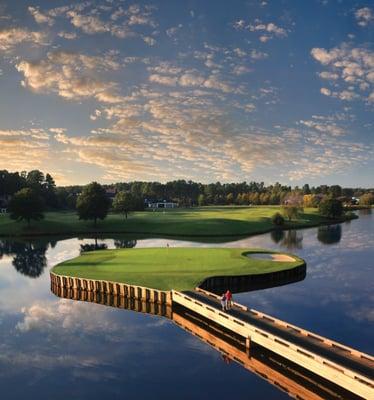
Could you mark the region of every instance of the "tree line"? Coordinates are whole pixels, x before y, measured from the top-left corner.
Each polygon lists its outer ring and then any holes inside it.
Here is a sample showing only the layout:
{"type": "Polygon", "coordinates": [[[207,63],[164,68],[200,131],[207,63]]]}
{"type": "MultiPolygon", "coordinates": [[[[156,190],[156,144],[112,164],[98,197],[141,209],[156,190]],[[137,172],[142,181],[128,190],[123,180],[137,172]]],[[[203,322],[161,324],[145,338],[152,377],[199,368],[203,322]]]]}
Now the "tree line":
{"type": "MultiPolygon", "coordinates": [[[[362,205],[374,205],[374,189],[344,188],[338,185],[323,185],[311,187],[307,184],[293,187],[277,183],[265,186],[264,182],[216,183],[205,184],[182,180],[171,181],[166,183],[137,181],[117,183],[110,185],[101,185],[95,182],[85,186],[77,185],[73,186],[57,187],[51,174],[35,170],[27,172],[9,172],[4,170],[0,172],[0,208],[9,205],[11,215],[16,219],[34,220],[42,219],[44,210],[77,210],[80,219],[93,219],[96,225],[97,219],[104,219],[111,207],[115,211],[123,214],[126,219],[129,212],[143,209],[146,201],[174,201],[181,207],[188,207],[210,205],[283,205],[283,216],[290,220],[295,217],[303,207],[322,207],[320,202],[330,200],[334,199],[346,204],[352,201],[352,197],[359,198],[362,205]]],[[[279,215],[275,220],[279,222],[279,215]]]]}

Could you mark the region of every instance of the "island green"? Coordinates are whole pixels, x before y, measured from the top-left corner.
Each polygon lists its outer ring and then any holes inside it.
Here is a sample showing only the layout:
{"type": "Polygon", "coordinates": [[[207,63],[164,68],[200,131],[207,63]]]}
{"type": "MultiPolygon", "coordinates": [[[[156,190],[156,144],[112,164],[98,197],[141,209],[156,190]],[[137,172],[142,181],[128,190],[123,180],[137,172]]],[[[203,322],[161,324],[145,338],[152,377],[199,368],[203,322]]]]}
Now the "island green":
{"type": "Polygon", "coordinates": [[[235,248],[133,248],[135,249],[104,250],[85,253],[78,257],[55,266],[51,272],[59,275],[124,283],[162,290],[188,290],[193,289],[208,277],[219,276],[230,276],[260,274],[268,273],[295,268],[304,264],[304,260],[292,255],[294,261],[286,261],[280,262],[267,259],[257,259],[249,257],[251,253],[272,253],[267,250],[235,248]]]}

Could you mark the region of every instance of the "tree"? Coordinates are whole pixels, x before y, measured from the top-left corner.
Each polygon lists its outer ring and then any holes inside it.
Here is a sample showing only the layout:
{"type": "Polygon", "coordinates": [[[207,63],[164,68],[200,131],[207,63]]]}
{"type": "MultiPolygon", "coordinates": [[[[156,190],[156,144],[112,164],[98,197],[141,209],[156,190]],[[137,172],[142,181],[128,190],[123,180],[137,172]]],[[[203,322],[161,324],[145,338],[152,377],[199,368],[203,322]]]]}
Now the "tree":
{"type": "Polygon", "coordinates": [[[42,192],[47,206],[50,207],[54,208],[58,205],[58,201],[56,191],[56,186],[55,182],[53,178],[50,174],[46,173],[45,180],[42,187],[42,192]]]}
{"type": "Polygon", "coordinates": [[[311,194],[311,190],[310,189],[309,184],[305,184],[302,189],[304,195],[308,195],[311,194]]]}
{"type": "Polygon", "coordinates": [[[290,205],[285,205],[282,207],[282,211],[286,218],[290,221],[293,219],[295,219],[299,216],[300,210],[300,208],[296,206],[290,205]]]}
{"type": "Polygon", "coordinates": [[[284,225],[284,217],[278,212],[274,214],[271,219],[272,219],[272,223],[277,226],[281,226],[284,225]]]}
{"type": "Polygon", "coordinates": [[[316,195],[311,194],[307,194],[303,196],[303,206],[307,208],[313,207],[317,207],[318,203],[318,199],[317,199],[316,195]]]}
{"type": "Polygon", "coordinates": [[[360,205],[369,206],[374,204],[374,194],[372,193],[367,193],[365,194],[364,194],[360,197],[359,202],[360,205]]]}
{"type": "Polygon", "coordinates": [[[97,226],[97,220],[99,219],[103,220],[107,216],[110,205],[110,201],[106,194],[105,189],[101,185],[96,182],[92,182],[84,188],[77,200],[77,211],[80,219],[85,220],[94,220],[94,225],[97,226]]]}
{"type": "Polygon", "coordinates": [[[331,197],[336,198],[342,196],[342,190],[341,186],[337,185],[332,185],[329,189],[329,193],[331,197]]]}
{"type": "Polygon", "coordinates": [[[44,180],[44,175],[41,171],[37,170],[32,170],[27,174],[26,181],[27,186],[37,191],[41,191],[43,182],[44,180]]]}
{"type": "Polygon", "coordinates": [[[19,191],[14,195],[9,204],[10,217],[18,221],[26,220],[30,227],[30,220],[39,220],[44,218],[44,204],[43,200],[39,194],[33,189],[28,188],[24,188],[19,191]]]}
{"type": "Polygon", "coordinates": [[[286,198],[282,207],[283,214],[287,217],[290,222],[293,218],[297,218],[302,211],[303,213],[303,196],[298,194],[291,194],[286,197],[286,198]]]}
{"type": "Polygon", "coordinates": [[[234,196],[233,193],[228,193],[226,197],[226,204],[230,205],[233,204],[234,200],[234,196]]]}
{"type": "Polygon", "coordinates": [[[337,218],[342,216],[343,212],[343,206],[341,201],[337,199],[331,198],[326,198],[321,201],[319,205],[319,213],[323,216],[330,218],[337,218]]]}
{"type": "Polygon", "coordinates": [[[123,191],[119,191],[114,198],[113,203],[113,207],[114,211],[123,214],[126,219],[127,219],[128,214],[130,211],[134,211],[138,208],[139,198],[133,194],[134,193],[123,191]]]}
{"type": "Polygon", "coordinates": [[[199,206],[203,206],[207,203],[206,202],[204,194],[200,194],[198,197],[198,204],[199,206]]]}

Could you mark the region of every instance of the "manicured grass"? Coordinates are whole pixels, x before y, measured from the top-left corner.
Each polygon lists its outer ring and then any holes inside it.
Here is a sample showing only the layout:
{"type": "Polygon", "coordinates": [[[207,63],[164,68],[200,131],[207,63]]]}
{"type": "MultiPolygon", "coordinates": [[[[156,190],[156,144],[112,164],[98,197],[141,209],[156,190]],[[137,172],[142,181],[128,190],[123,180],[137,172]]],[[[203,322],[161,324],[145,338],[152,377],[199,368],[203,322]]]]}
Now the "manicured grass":
{"type": "Polygon", "coordinates": [[[55,266],[52,271],[57,274],[92,279],[120,282],[163,290],[186,290],[193,289],[207,277],[218,276],[260,274],[293,268],[303,264],[303,260],[294,256],[296,261],[288,262],[281,262],[266,260],[251,259],[245,255],[251,252],[262,252],[269,253],[269,251],[254,249],[222,248],[135,248],[134,249],[104,250],[86,253],[76,258],[55,266]]]}
{"type": "MultiPolygon", "coordinates": [[[[175,209],[155,212],[149,211],[132,213],[126,221],[121,215],[111,214],[103,221],[99,221],[96,228],[91,221],[80,221],[75,212],[52,212],[46,213],[44,221],[32,222],[32,227],[28,228],[25,222],[16,222],[10,219],[8,215],[0,215],[0,236],[53,235],[59,235],[72,236],[82,234],[104,234],[125,233],[138,234],[146,234],[154,236],[183,236],[187,237],[200,236],[218,236],[247,235],[266,232],[275,229],[270,218],[280,208],[276,206],[240,207],[206,207],[186,209],[175,209]]],[[[314,226],[321,225],[330,221],[319,216],[316,209],[306,209],[299,219],[286,223],[286,227],[292,228],[314,226]]]]}

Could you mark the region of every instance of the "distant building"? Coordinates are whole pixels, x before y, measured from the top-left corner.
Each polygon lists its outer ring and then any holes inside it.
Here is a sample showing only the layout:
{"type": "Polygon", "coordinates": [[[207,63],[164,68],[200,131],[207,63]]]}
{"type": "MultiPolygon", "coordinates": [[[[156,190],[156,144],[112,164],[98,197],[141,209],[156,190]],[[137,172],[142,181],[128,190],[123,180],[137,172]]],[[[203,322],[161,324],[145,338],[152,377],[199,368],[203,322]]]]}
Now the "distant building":
{"type": "Polygon", "coordinates": [[[7,208],[11,199],[12,196],[8,195],[0,195],[0,211],[1,213],[5,213],[7,212],[7,208]]]}
{"type": "Polygon", "coordinates": [[[360,201],[360,199],[356,197],[352,197],[351,199],[351,203],[354,205],[358,205],[360,201]]]}
{"type": "Polygon", "coordinates": [[[105,189],[107,197],[111,199],[112,200],[113,200],[117,192],[116,188],[114,187],[110,187],[105,189]]]}
{"type": "Polygon", "coordinates": [[[154,201],[146,199],[145,202],[145,207],[154,209],[177,208],[179,204],[171,201],[164,200],[162,201],[154,201]]]}

